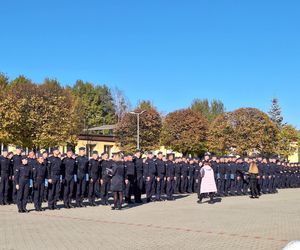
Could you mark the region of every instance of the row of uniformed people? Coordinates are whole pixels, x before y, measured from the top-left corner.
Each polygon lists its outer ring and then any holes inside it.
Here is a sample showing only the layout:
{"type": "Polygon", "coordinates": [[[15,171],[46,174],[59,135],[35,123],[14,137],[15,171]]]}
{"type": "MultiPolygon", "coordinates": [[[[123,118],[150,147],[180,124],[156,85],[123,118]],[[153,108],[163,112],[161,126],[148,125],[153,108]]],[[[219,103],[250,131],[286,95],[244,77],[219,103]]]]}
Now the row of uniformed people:
{"type": "MultiPolygon", "coordinates": [[[[219,196],[236,195],[247,195],[249,192],[249,180],[248,170],[251,159],[247,158],[223,157],[220,158],[212,157],[211,161],[215,174],[215,178],[217,183],[219,196]]],[[[293,187],[300,187],[300,167],[299,163],[291,164],[279,161],[276,157],[271,157],[270,159],[259,157],[258,156],[257,161],[259,171],[258,178],[259,192],[263,194],[270,193],[276,193],[278,188],[293,187]]]]}
{"type": "MultiPolygon", "coordinates": [[[[109,160],[107,153],[102,153],[100,160],[96,151],[90,160],[85,156],[85,148],[80,148],[78,157],[74,155],[72,151],[68,150],[67,155],[62,157],[57,149],[53,149],[53,153],[49,158],[47,153],[38,154],[36,160],[33,151],[28,154],[26,163],[32,171],[32,175],[27,185],[19,187],[18,181],[20,177],[18,170],[21,165],[22,154],[17,154],[11,157],[5,149],[0,160],[1,173],[0,196],[2,203],[7,203],[8,197],[9,181],[14,180],[14,190],[21,190],[21,198],[15,199],[19,205],[20,211],[25,210],[24,205],[20,204],[20,199],[26,203],[24,198],[32,192],[36,210],[41,210],[41,204],[44,197],[48,197],[48,203],[49,209],[57,209],[56,203],[59,199],[61,191],[66,209],[74,206],[70,203],[76,190],[76,206],[83,207],[83,199],[88,188],[88,196],[90,204],[95,207],[96,189],[100,187],[102,205],[107,205],[112,176],[110,174],[114,161],[109,160]]],[[[161,195],[166,193],[168,201],[173,199],[173,193],[196,192],[199,186],[199,171],[203,162],[196,159],[176,158],[171,154],[165,157],[160,151],[155,159],[150,151],[145,159],[141,159],[141,152],[137,151],[135,155],[126,155],[121,161],[125,171],[124,183],[125,198],[126,202],[131,203],[131,195],[135,196],[135,202],[141,202],[141,195],[145,187],[146,196],[148,203],[154,196],[157,200],[161,200],[161,195]]],[[[210,161],[215,174],[215,178],[217,182],[219,195],[247,194],[249,190],[249,179],[247,173],[249,159],[237,159],[233,157],[225,157],[217,158],[206,155],[203,161],[210,161]]],[[[300,179],[299,164],[291,165],[279,162],[275,158],[267,159],[258,158],[259,166],[259,183],[262,193],[271,192],[276,192],[276,188],[287,187],[299,187],[300,179]]]]}

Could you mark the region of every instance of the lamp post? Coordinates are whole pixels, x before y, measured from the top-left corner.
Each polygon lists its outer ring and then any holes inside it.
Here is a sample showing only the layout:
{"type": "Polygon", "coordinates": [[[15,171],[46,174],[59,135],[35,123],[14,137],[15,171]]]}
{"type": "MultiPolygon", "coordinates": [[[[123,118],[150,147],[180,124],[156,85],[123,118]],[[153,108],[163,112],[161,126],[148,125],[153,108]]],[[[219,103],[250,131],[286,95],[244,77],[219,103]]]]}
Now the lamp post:
{"type": "Polygon", "coordinates": [[[140,112],[136,112],[132,111],[128,113],[133,114],[137,116],[137,149],[140,149],[139,140],[139,123],[140,115],[144,113],[145,112],[147,111],[145,110],[144,110],[140,112]]]}

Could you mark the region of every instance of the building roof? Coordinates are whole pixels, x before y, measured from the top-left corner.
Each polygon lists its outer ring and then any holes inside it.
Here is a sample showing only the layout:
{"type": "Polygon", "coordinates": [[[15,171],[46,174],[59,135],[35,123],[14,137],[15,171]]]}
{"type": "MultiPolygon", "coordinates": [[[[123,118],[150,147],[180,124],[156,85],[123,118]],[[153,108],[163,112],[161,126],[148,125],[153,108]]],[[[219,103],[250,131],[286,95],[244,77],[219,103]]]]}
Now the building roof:
{"type": "Polygon", "coordinates": [[[114,130],[116,127],[116,125],[102,125],[104,126],[90,128],[88,129],[84,129],[84,131],[95,131],[110,130],[114,130]]]}

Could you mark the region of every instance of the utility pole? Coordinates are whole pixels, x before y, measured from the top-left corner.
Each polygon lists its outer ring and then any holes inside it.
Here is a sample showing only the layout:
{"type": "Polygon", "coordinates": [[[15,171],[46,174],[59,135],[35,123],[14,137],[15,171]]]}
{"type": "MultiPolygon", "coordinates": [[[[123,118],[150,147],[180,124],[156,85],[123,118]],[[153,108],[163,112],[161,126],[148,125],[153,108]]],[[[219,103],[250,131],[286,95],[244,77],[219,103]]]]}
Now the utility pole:
{"type": "Polygon", "coordinates": [[[139,127],[140,115],[144,113],[145,112],[147,111],[145,110],[144,110],[140,112],[136,112],[132,111],[128,113],[133,114],[137,116],[137,149],[140,149],[139,131],[139,127]]]}

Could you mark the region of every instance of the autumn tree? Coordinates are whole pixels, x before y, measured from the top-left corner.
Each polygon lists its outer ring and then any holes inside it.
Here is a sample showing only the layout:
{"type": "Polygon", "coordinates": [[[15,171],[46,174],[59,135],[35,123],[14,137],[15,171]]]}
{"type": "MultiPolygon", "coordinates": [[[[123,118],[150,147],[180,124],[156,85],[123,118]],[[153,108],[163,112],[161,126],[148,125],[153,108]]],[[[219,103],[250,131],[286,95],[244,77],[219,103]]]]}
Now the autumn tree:
{"type": "Polygon", "coordinates": [[[210,103],[207,98],[202,100],[198,99],[195,99],[192,103],[191,107],[190,108],[194,111],[199,112],[210,121],[214,120],[217,116],[225,112],[225,108],[223,102],[219,100],[212,100],[210,103]]]}
{"type": "MultiPolygon", "coordinates": [[[[160,114],[154,106],[145,106],[145,102],[141,102],[138,107],[133,111],[136,113],[141,113],[139,126],[140,148],[145,151],[154,149],[158,147],[162,124],[162,120],[160,114]]],[[[121,120],[117,125],[115,132],[117,142],[120,146],[122,150],[129,152],[133,152],[137,147],[137,115],[130,113],[126,113],[121,120]]]]}
{"type": "Polygon", "coordinates": [[[80,117],[80,113],[78,113],[77,100],[70,91],[60,86],[56,80],[46,79],[44,83],[40,85],[35,84],[29,79],[23,76],[19,76],[8,85],[0,101],[0,140],[5,142],[19,145],[30,148],[39,148],[65,144],[67,142],[71,143],[75,141],[77,134],[81,131],[80,117]]]}
{"type": "Polygon", "coordinates": [[[206,144],[208,123],[206,118],[199,112],[194,111],[190,109],[177,110],[179,111],[172,112],[167,115],[164,120],[163,125],[161,136],[161,144],[175,151],[183,153],[184,155],[189,154],[199,154],[203,153],[206,149],[206,144]]]}
{"type": "Polygon", "coordinates": [[[278,135],[279,131],[275,124],[271,120],[268,115],[257,109],[253,108],[242,108],[233,112],[225,113],[214,120],[209,129],[208,146],[210,150],[221,154],[232,152],[234,149],[238,154],[243,155],[257,151],[263,154],[275,153],[278,142],[278,135]]]}
{"type": "Polygon", "coordinates": [[[280,130],[278,138],[278,144],[277,148],[276,153],[286,159],[288,159],[288,157],[296,152],[298,147],[297,148],[297,144],[299,140],[299,132],[291,125],[284,125],[280,130]]]}
{"type": "Polygon", "coordinates": [[[3,95],[3,93],[5,89],[8,85],[9,84],[9,80],[7,76],[3,73],[0,73],[0,97],[2,93],[3,95]]]}

